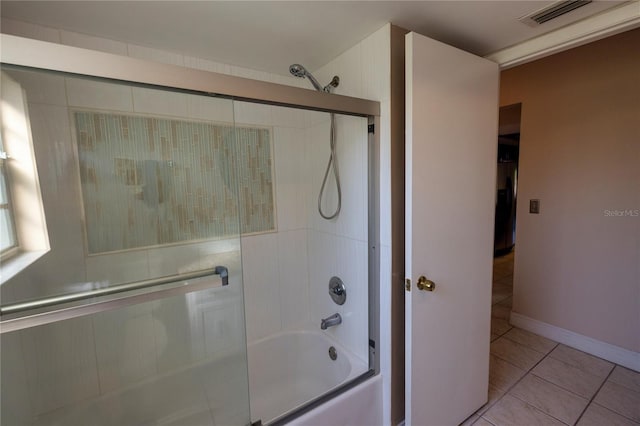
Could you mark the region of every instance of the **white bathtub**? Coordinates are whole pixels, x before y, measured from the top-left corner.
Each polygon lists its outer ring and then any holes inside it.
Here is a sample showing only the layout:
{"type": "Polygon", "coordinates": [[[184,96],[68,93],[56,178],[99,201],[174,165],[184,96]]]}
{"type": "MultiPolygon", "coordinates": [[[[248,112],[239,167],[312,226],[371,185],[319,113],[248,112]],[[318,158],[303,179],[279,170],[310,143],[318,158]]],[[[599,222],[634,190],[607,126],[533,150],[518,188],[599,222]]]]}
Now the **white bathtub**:
{"type": "Polygon", "coordinates": [[[259,340],[249,345],[248,350],[251,413],[252,421],[262,420],[263,425],[297,408],[311,400],[366,372],[368,368],[367,363],[351,354],[347,350],[324,333],[317,331],[285,331],[259,340]],[[335,361],[330,358],[328,349],[332,346],[336,348],[337,356],[335,361]]]}

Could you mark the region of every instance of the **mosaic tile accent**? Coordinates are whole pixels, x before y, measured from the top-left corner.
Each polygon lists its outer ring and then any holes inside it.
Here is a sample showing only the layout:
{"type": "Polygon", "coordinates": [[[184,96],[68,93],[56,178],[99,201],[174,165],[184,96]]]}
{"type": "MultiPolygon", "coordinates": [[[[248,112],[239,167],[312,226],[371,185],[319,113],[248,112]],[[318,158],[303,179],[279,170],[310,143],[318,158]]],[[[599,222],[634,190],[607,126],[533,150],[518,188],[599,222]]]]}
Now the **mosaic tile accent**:
{"type": "Polygon", "coordinates": [[[236,127],[229,125],[87,111],[74,111],[88,248],[89,254],[233,236],[242,233],[255,233],[275,230],[272,163],[271,130],[264,128],[236,127]]]}

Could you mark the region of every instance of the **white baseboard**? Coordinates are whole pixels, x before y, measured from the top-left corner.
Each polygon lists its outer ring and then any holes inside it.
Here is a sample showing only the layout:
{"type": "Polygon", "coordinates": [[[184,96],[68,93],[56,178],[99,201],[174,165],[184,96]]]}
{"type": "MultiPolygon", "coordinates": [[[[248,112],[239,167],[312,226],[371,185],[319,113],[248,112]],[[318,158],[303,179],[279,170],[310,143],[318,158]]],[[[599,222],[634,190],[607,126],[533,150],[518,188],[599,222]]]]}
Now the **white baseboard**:
{"type": "Polygon", "coordinates": [[[582,335],[514,312],[511,312],[510,320],[511,324],[515,326],[582,351],[628,368],[640,372],[640,353],[629,350],[582,335]]]}

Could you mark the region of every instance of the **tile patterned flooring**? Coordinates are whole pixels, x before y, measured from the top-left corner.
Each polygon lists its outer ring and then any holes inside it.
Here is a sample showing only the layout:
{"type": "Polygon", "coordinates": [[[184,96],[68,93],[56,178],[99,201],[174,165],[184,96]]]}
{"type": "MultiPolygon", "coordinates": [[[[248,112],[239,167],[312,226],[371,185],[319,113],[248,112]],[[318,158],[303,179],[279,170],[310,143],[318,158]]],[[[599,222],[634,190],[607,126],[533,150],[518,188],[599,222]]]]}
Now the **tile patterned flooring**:
{"type": "Polygon", "coordinates": [[[607,426],[640,425],[640,373],[625,368],[526,331],[510,326],[509,319],[512,297],[513,253],[494,259],[490,358],[489,401],[461,425],[482,426],[576,425],[581,426],[607,426]]]}

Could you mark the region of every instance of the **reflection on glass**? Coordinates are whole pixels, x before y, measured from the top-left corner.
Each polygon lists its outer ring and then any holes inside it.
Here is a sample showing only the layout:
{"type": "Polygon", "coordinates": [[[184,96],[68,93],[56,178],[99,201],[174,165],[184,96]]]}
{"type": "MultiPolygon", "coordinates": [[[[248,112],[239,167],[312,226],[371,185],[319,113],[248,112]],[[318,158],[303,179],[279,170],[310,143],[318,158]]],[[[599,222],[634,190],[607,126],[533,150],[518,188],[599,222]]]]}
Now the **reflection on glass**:
{"type": "Polygon", "coordinates": [[[127,425],[250,424],[240,233],[272,230],[275,226],[274,199],[271,178],[271,130],[262,126],[235,127],[232,101],[96,81],[48,73],[12,69],[6,71],[25,89],[29,103],[29,118],[51,248],[47,254],[0,287],[2,305],[28,300],[38,300],[222,266],[229,269],[229,285],[1,334],[1,425],[127,425]],[[238,151],[238,139],[245,140],[246,151],[238,151]]]}
{"type": "Polygon", "coordinates": [[[164,299],[9,333],[2,334],[2,425],[71,425],[216,424],[249,424],[248,389],[244,340],[241,293],[225,288],[217,288],[164,299]]]}

